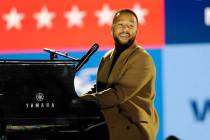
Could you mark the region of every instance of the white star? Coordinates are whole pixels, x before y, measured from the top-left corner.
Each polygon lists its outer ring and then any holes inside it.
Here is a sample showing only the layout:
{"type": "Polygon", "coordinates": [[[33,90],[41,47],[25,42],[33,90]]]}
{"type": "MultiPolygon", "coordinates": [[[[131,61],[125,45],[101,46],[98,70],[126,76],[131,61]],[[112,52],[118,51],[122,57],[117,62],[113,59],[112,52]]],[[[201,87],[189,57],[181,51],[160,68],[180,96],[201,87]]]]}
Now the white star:
{"type": "Polygon", "coordinates": [[[205,12],[204,21],[205,19],[205,24],[206,26],[210,26],[210,7],[206,7],[204,11],[205,12]]]}
{"type": "Polygon", "coordinates": [[[37,28],[39,29],[44,27],[48,28],[52,28],[52,20],[55,16],[55,13],[53,12],[49,12],[47,8],[48,7],[42,7],[41,11],[39,13],[35,13],[34,16],[34,17],[37,21],[37,28]]]}
{"type": "Polygon", "coordinates": [[[24,14],[22,13],[18,13],[15,7],[13,7],[10,11],[10,13],[3,15],[3,19],[7,22],[6,27],[7,30],[10,30],[12,28],[21,29],[22,25],[21,26],[21,21],[24,17],[24,14]]]}
{"type": "Polygon", "coordinates": [[[66,12],[64,13],[64,17],[67,18],[68,21],[67,26],[70,27],[76,26],[81,27],[83,26],[83,21],[82,19],[86,16],[86,12],[82,11],[81,12],[77,6],[73,6],[71,10],[72,11],[66,12]]]}
{"type": "Polygon", "coordinates": [[[136,14],[138,18],[139,22],[139,24],[144,25],[146,23],[145,18],[146,14],[147,16],[149,12],[147,9],[140,8],[142,7],[138,4],[134,4],[133,9],[133,10],[136,14]]]}
{"type": "Polygon", "coordinates": [[[94,14],[98,17],[99,21],[98,22],[99,26],[103,26],[107,24],[107,25],[111,25],[112,23],[113,18],[114,14],[114,10],[111,10],[107,4],[105,5],[103,5],[102,10],[94,12],[96,13],[94,14]]]}

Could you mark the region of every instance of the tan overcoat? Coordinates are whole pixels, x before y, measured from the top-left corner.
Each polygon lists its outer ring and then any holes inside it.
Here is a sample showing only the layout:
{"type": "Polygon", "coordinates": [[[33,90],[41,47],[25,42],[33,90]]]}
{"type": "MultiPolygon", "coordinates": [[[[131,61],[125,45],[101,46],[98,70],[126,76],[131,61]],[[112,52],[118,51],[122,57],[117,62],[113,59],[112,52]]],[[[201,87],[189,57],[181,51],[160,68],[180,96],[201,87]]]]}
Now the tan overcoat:
{"type": "Polygon", "coordinates": [[[110,50],[105,54],[100,63],[97,75],[97,82],[96,86],[86,93],[85,93],[80,97],[98,100],[101,105],[103,113],[109,129],[110,140],[155,140],[159,125],[158,121],[158,117],[156,111],[154,107],[155,91],[155,87],[156,71],[155,65],[151,57],[141,46],[134,45],[122,52],[122,53],[116,62],[111,72],[110,73],[110,69],[115,51],[115,49],[110,50]],[[102,91],[100,88],[101,85],[106,85],[102,91]]]}

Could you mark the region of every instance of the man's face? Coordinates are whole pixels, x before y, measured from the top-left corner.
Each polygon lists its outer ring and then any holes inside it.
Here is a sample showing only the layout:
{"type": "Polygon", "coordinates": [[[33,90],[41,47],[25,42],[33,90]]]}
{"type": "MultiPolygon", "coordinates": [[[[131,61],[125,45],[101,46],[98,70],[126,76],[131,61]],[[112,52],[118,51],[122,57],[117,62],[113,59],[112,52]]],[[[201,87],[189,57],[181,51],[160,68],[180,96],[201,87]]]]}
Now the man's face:
{"type": "Polygon", "coordinates": [[[135,17],[135,16],[130,13],[122,13],[118,15],[115,18],[114,22],[112,26],[112,31],[115,42],[116,43],[119,45],[125,46],[129,46],[134,42],[137,32],[137,21],[135,17]]]}

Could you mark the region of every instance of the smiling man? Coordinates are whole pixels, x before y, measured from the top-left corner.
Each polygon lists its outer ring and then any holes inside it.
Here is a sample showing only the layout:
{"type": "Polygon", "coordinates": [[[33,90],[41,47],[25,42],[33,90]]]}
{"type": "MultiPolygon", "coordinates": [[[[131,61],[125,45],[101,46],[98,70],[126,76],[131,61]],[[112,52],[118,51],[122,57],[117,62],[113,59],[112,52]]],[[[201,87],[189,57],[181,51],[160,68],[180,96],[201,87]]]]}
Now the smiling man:
{"type": "Polygon", "coordinates": [[[154,107],[155,91],[155,87],[156,71],[155,65],[151,57],[142,47],[138,45],[135,39],[138,31],[138,19],[135,13],[128,9],[123,9],[116,12],[114,16],[112,27],[112,32],[115,44],[114,48],[106,53],[102,59],[98,70],[97,77],[97,81],[95,86],[89,91],[80,96],[85,99],[97,100],[101,106],[101,109],[106,121],[109,131],[109,140],[115,140],[119,139],[124,140],[155,140],[158,130],[159,125],[158,121],[158,117],[156,111],[154,107]]]}

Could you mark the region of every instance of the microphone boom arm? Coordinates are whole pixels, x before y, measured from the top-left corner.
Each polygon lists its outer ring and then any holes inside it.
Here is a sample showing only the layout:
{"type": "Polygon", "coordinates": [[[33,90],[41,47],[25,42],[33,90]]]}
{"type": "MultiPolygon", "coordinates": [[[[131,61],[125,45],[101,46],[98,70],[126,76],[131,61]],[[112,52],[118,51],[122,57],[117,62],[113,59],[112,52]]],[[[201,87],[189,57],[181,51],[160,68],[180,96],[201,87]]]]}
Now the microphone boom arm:
{"type": "Polygon", "coordinates": [[[75,68],[76,72],[80,70],[81,68],[89,59],[97,50],[99,47],[99,46],[96,42],[81,59],[79,59],[68,56],[68,54],[66,53],[57,52],[57,51],[51,49],[45,48],[43,50],[49,53],[50,53],[50,60],[55,60],[53,59],[57,58],[58,55],[62,56],[71,60],[78,61],[78,63],[75,68]]]}
{"type": "Polygon", "coordinates": [[[68,54],[66,53],[57,52],[57,51],[51,49],[45,48],[43,50],[49,53],[50,53],[50,60],[55,60],[53,59],[57,58],[57,55],[62,56],[71,60],[73,60],[78,61],[79,59],[68,56],[68,54]]]}

